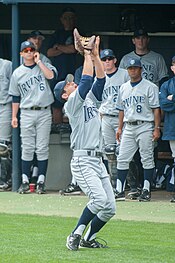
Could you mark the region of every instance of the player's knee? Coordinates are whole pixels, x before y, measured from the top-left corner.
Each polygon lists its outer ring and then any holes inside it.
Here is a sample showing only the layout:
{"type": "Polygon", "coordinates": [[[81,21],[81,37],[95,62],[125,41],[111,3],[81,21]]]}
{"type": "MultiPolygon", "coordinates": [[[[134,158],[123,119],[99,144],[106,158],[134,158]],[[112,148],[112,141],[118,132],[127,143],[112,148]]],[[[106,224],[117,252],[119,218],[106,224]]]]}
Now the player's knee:
{"type": "Polygon", "coordinates": [[[97,199],[96,197],[96,201],[94,202],[94,206],[96,206],[96,207],[99,211],[105,208],[106,206],[107,200],[107,196],[105,195],[99,195],[97,199]]]}

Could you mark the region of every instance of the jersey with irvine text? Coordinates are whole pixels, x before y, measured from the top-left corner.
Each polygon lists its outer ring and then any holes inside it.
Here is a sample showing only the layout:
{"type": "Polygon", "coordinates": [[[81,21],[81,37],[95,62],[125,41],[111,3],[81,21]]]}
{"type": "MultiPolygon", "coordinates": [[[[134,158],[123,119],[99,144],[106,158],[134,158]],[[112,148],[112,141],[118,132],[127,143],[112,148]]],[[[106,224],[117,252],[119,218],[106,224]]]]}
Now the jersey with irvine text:
{"type": "Polygon", "coordinates": [[[117,101],[117,108],[124,111],[124,122],[128,121],[131,122],[139,120],[151,122],[154,121],[154,117],[153,110],[154,109],[159,107],[159,90],[157,86],[151,82],[145,79],[142,79],[136,86],[132,87],[129,81],[123,84],[120,89],[117,101]]]}
{"type": "MultiPolygon", "coordinates": [[[[13,96],[20,96],[21,100],[20,101],[20,108],[29,108],[33,106],[36,106],[45,107],[53,103],[54,100],[52,92],[50,88],[48,80],[45,77],[38,65],[34,65],[36,66],[32,68],[27,67],[22,64],[21,66],[20,66],[13,72],[10,83],[9,94],[13,96]]],[[[50,69],[56,72],[57,74],[57,70],[53,66],[48,63],[44,64],[50,69]]]]}
{"type": "Polygon", "coordinates": [[[146,54],[142,56],[137,55],[134,51],[132,51],[124,56],[120,62],[120,63],[119,67],[124,68],[126,68],[128,63],[129,59],[133,58],[134,59],[140,59],[142,64],[142,77],[154,83],[158,86],[159,86],[159,82],[162,78],[167,77],[168,77],[168,70],[164,60],[161,54],[157,53],[153,51],[150,51],[146,54]]]}
{"type": "Polygon", "coordinates": [[[97,149],[101,150],[102,144],[101,125],[101,121],[99,112],[97,106],[98,108],[98,103],[99,103],[96,98],[93,94],[91,90],[89,92],[84,100],[80,97],[78,89],[77,89],[69,96],[69,100],[65,103],[65,112],[69,119],[70,124],[72,129],[71,138],[71,149],[76,150],[80,150],[97,149]]]}
{"type": "Polygon", "coordinates": [[[118,115],[118,111],[116,107],[116,102],[118,95],[119,90],[121,85],[126,82],[130,79],[128,74],[127,70],[120,68],[119,67],[115,74],[110,77],[107,74],[106,77],[106,81],[103,92],[102,97],[102,103],[99,110],[101,114],[118,115]]]}

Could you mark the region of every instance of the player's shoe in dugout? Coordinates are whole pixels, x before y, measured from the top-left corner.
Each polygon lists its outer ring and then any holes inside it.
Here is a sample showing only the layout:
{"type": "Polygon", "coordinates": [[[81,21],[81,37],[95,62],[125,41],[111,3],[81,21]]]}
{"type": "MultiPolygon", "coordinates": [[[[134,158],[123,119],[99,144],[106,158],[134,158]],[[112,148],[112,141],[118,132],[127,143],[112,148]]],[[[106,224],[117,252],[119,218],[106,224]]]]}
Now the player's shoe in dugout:
{"type": "Polygon", "coordinates": [[[82,192],[80,188],[77,184],[71,184],[73,183],[69,184],[67,188],[62,190],[60,190],[60,194],[65,195],[80,195],[82,192]]]}
{"type": "Polygon", "coordinates": [[[106,241],[100,238],[100,240],[101,240],[105,243],[103,244],[99,242],[95,239],[94,239],[90,241],[85,241],[83,238],[80,242],[80,247],[83,248],[108,248],[107,243],[106,241]]]}
{"type": "Polygon", "coordinates": [[[141,189],[131,189],[128,193],[128,195],[129,199],[134,200],[136,200],[141,194],[141,189]]]}
{"type": "Polygon", "coordinates": [[[26,183],[22,183],[19,189],[18,188],[18,193],[21,194],[25,194],[30,192],[29,185],[29,184],[27,181],[26,183]]]}
{"type": "Polygon", "coordinates": [[[45,184],[43,182],[39,182],[37,185],[36,192],[38,194],[45,194],[46,192],[45,188],[45,184]]]}
{"type": "Polygon", "coordinates": [[[143,189],[141,194],[139,198],[139,201],[143,201],[146,202],[151,200],[151,194],[148,190],[144,189],[143,189]]]}
{"type": "Polygon", "coordinates": [[[115,200],[118,201],[125,201],[125,192],[124,191],[122,192],[115,191],[114,196],[115,194],[115,200]]]}

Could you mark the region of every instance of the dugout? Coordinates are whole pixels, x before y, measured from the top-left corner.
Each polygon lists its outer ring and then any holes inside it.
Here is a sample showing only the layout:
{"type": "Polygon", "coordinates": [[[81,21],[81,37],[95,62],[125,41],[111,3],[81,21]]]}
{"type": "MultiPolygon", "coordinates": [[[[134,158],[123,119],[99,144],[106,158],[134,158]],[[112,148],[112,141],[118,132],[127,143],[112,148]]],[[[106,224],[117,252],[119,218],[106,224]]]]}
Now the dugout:
{"type": "MultiPolygon", "coordinates": [[[[133,49],[131,41],[132,28],[122,27],[122,17],[125,12],[134,10],[141,20],[151,37],[151,49],[161,53],[164,57],[169,68],[171,58],[174,54],[175,30],[175,0],[148,0],[145,5],[145,0],[63,0],[0,0],[0,15],[1,19],[0,32],[0,56],[5,58],[12,59],[14,69],[19,65],[19,50],[20,42],[24,40],[27,34],[34,29],[39,29],[48,37],[56,28],[59,15],[64,7],[69,6],[74,8],[78,17],[78,23],[80,30],[88,34],[95,33],[101,35],[104,48],[110,47],[115,51],[119,60],[126,53],[133,49]]],[[[19,129],[13,129],[13,158],[13,191],[17,190],[19,186],[20,170],[20,146],[19,129]]],[[[68,150],[69,142],[58,145],[58,152],[60,145],[60,149],[69,159],[71,152],[68,150]]],[[[51,143],[55,153],[55,137],[51,143]]],[[[53,179],[51,185],[55,186],[55,182],[53,179]]],[[[61,167],[61,171],[59,176],[63,176],[61,167]]],[[[66,172],[69,173],[69,166],[66,172]]],[[[71,175],[66,175],[68,179],[71,175]]],[[[50,175],[48,173],[48,181],[50,175]]],[[[53,188],[50,184],[49,188],[53,188]]]]}

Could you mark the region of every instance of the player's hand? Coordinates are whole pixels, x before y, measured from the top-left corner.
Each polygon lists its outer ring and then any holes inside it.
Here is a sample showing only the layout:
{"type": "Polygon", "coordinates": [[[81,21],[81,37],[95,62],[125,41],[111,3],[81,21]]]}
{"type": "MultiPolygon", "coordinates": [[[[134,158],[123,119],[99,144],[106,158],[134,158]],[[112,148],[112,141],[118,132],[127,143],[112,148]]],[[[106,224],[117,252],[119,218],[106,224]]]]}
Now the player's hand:
{"type": "Polygon", "coordinates": [[[95,40],[95,44],[92,50],[92,55],[96,57],[97,56],[99,56],[99,50],[100,42],[100,38],[98,35],[95,40]]]}
{"type": "Polygon", "coordinates": [[[153,134],[153,139],[151,140],[156,141],[159,139],[161,134],[160,133],[160,129],[156,128],[155,127],[153,134]]]}
{"type": "Polygon", "coordinates": [[[40,55],[39,52],[35,52],[34,55],[34,61],[37,65],[37,63],[40,59],[40,55]]]}
{"type": "Polygon", "coordinates": [[[119,127],[116,133],[116,139],[120,144],[121,139],[122,131],[121,127],[120,129],[119,127]]]}
{"type": "Polygon", "coordinates": [[[172,100],[173,99],[173,95],[169,95],[167,98],[168,100],[172,100]]]}
{"type": "Polygon", "coordinates": [[[11,124],[13,128],[17,128],[18,126],[18,121],[17,117],[13,117],[15,118],[12,118],[11,124]]]}

